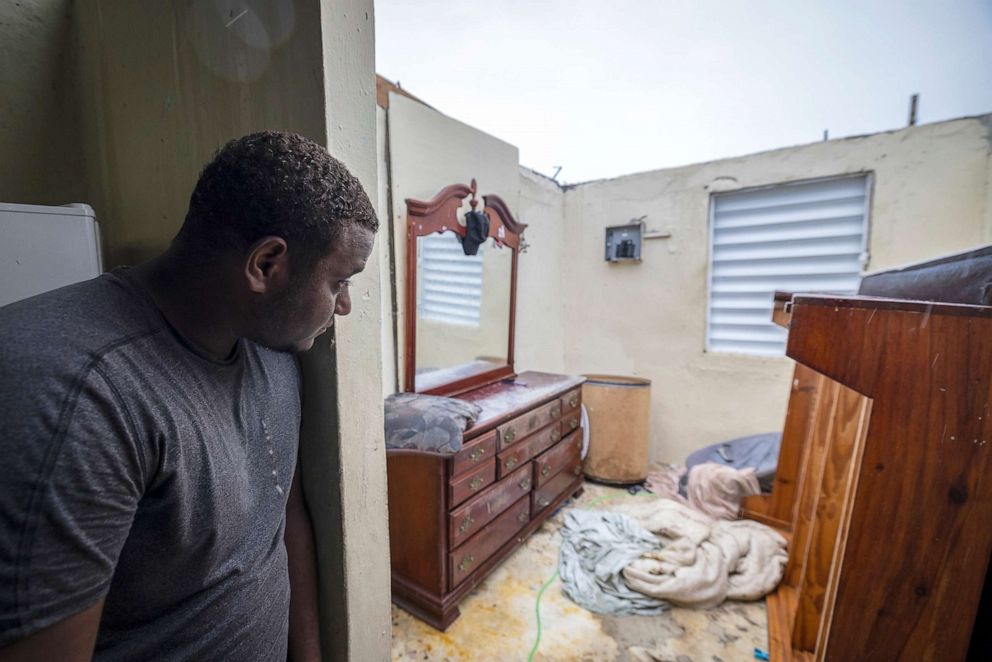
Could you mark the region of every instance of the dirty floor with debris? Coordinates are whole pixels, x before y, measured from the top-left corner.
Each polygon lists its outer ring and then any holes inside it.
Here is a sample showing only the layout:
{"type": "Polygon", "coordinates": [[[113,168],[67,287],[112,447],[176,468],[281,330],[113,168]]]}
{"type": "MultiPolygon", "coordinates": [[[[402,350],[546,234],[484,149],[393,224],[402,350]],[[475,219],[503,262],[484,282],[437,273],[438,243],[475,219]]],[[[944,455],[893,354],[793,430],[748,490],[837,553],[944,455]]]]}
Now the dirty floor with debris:
{"type": "MultiPolygon", "coordinates": [[[[560,580],[555,579],[545,590],[540,601],[541,636],[533,660],[612,660],[646,662],[742,662],[755,659],[755,648],[768,650],[765,602],[748,603],[728,602],[713,610],[672,609],[658,616],[601,617],[577,606],[562,593],[560,580]]],[[[522,547],[504,561],[480,586],[460,603],[461,617],[444,633],[438,632],[394,605],[392,609],[392,660],[485,661],[511,662],[528,659],[538,638],[538,624],[535,609],[537,595],[543,585],[556,573],[560,538],[558,533],[564,508],[545,523],[522,547]]],[[[629,500],[646,498],[629,494],[627,490],[586,483],[584,495],[565,506],[609,510],[629,500]]]]}

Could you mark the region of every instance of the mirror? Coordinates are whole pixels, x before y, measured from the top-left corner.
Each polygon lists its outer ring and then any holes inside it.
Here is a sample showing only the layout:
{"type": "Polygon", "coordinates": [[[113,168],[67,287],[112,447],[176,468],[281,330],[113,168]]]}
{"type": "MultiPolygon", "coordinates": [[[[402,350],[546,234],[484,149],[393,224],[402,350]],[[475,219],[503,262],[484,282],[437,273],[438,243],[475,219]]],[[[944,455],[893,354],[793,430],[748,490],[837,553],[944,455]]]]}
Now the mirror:
{"type": "Polygon", "coordinates": [[[415,390],[421,392],[498,369],[509,365],[510,299],[513,250],[491,238],[479,246],[477,255],[465,255],[458,235],[450,230],[417,237],[416,356],[415,390]]]}
{"type": "Polygon", "coordinates": [[[476,213],[478,205],[474,178],[470,185],[454,184],[447,186],[428,202],[407,197],[406,285],[404,299],[404,331],[405,345],[403,380],[403,391],[452,396],[514,375],[514,327],[518,252],[523,248],[522,235],[527,225],[515,221],[505,202],[497,195],[482,195],[482,222],[476,214],[469,229],[464,205],[476,213]],[[461,242],[466,235],[485,239],[475,255],[466,255],[461,242]]]}

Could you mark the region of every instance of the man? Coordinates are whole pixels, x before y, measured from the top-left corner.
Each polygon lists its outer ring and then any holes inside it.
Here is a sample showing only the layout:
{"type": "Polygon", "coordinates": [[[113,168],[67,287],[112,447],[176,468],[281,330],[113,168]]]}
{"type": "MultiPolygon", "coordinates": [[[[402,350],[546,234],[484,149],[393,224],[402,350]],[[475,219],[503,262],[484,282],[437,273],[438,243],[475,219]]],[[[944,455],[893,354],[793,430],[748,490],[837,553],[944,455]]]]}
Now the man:
{"type": "Polygon", "coordinates": [[[167,252],[150,262],[0,308],[0,602],[0,659],[62,660],[287,660],[319,658],[313,537],[296,463],[300,420],[299,372],[293,353],[309,350],[316,338],[350,310],[349,278],[363,270],[379,223],[361,184],[320,146],[297,135],[266,131],[229,142],[204,169],[194,190],[184,224],[167,252]]]}

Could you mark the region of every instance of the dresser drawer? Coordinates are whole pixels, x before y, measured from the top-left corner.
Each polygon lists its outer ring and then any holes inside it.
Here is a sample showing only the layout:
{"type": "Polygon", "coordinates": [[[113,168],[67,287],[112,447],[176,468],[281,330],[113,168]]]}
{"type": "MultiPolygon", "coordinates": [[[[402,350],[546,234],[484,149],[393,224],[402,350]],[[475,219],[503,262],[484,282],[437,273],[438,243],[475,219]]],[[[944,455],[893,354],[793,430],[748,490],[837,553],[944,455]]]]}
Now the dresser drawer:
{"type": "Polygon", "coordinates": [[[574,462],[549,479],[540,487],[531,492],[532,506],[532,511],[534,515],[546,508],[575,482],[582,473],[582,462],[576,459],[574,462]]]}
{"type": "Polygon", "coordinates": [[[468,472],[450,480],[448,487],[449,507],[456,506],[470,497],[481,492],[486,487],[495,482],[495,461],[491,459],[468,472]]]}
{"type": "Polygon", "coordinates": [[[501,477],[520,467],[532,458],[539,454],[559,441],[561,437],[560,421],[542,429],[498,454],[497,459],[497,474],[501,477]]]}
{"type": "Polygon", "coordinates": [[[530,521],[530,496],[524,496],[493,520],[488,526],[449,554],[449,566],[450,590],[456,587],[530,521]]]}
{"type": "Polygon", "coordinates": [[[580,411],[581,399],[581,389],[574,389],[561,397],[562,409],[562,415],[567,416],[575,412],[580,411]]]}
{"type": "Polygon", "coordinates": [[[455,476],[466,472],[482,464],[495,456],[497,441],[497,434],[494,430],[470,442],[452,457],[451,475],[455,476]]]}
{"type": "Polygon", "coordinates": [[[535,487],[543,485],[567,466],[570,467],[580,460],[582,440],[580,432],[573,432],[555,446],[538,457],[533,464],[533,482],[535,487]]]}
{"type": "Polygon", "coordinates": [[[562,404],[559,399],[555,399],[498,427],[500,440],[500,450],[505,449],[513,444],[521,441],[532,432],[552,423],[560,421],[562,414],[562,404]]]}
{"type": "Polygon", "coordinates": [[[581,426],[581,415],[580,411],[574,411],[563,416],[562,425],[562,431],[563,435],[566,435],[573,431],[578,430],[581,426]]]}
{"type": "Polygon", "coordinates": [[[454,549],[479,531],[518,499],[531,491],[533,482],[531,466],[528,464],[515,471],[450,513],[448,527],[450,548],[454,549]]]}

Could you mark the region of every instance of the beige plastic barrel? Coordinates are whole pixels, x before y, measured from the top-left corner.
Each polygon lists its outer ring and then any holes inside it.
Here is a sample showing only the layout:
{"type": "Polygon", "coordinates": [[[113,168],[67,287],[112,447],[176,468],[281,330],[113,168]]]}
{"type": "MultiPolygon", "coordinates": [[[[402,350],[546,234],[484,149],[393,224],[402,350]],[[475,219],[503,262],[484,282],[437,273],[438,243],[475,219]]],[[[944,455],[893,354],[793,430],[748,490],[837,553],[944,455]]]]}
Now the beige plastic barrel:
{"type": "Polygon", "coordinates": [[[632,377],[605,375],[585,375],[587,380],[582,387],[582,401],[587,409],[589,421],[589,446],[584,465],[585,475],[593,480],[616,484],[630,484],[642,482],[646,477],[648,469],[648,453],[650,398],[650,380],[632,377]]]}

